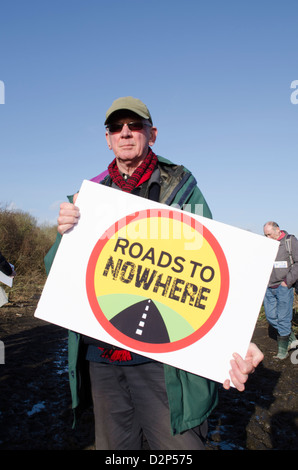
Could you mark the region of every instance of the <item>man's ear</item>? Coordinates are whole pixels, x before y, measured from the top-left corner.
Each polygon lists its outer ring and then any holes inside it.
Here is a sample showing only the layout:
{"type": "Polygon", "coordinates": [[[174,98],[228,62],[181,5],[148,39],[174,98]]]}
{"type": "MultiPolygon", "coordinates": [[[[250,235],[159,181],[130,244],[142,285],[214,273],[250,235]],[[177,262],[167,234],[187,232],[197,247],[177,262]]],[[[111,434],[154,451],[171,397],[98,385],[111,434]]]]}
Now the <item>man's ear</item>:
{"type": "Polygon", "coordinates": [[[157,136],[158,132],[156,127],[151,127],[150,129],[150,133],[149,146],[155,145],[153,144],[155,143],[157,136]]]}
{"type": "Polygon", "coordinates": [[[108,131],[106,131],[105,135],[106,137],[107,143],[110,150],[112,149],[111,143],[110,141],[110,137],[108,131]]]}

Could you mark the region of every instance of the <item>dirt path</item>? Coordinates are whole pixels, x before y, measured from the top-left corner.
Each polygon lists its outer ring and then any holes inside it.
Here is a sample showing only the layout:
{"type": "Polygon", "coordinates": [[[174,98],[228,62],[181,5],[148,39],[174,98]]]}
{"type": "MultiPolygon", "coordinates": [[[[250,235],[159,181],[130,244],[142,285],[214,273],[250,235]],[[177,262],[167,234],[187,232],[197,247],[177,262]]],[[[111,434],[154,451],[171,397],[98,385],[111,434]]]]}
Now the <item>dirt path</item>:
{"type": "MultiPolygon", "coordinates": [[[[0,309],[0,338],[5,344],[5,364],[0,364],[0,450],[38,450],[42,449],[55,450],[94,449],[93,421],[92,410],[87,410],[83,416],[80,427],[76,430],[72,430],[72,416],[68,384],[66,331],[58,327],[33,318],[36,303],[14,305],[9,303],[0,309]]],[[[267,321],[259,321],[253,339],[265,355],[265,359],[250,378],[245,393],[220,390],[220,403],[209,420],[209,431],[208,450],[234,449],[280,449],[285,450],[298,449],[298,364],[292,364],[290,355],[284,362],[273,359],[276,348],[276,341],[268,335],[267,321]]]]}

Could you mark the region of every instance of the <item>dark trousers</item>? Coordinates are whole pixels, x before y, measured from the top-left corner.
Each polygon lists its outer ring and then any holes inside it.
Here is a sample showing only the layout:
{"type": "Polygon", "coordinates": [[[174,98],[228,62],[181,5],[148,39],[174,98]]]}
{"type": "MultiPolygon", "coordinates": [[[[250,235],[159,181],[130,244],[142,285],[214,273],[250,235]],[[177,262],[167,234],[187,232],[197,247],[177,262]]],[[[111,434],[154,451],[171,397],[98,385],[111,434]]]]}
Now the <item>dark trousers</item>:
{"type": "Polygon", "coordinates": [[[207,431],[207,422],[182,434],[172,436],[170,428],[170,414],[164,378],[163,364],[153,362],[132,366],[118,366],[94,362],[90,362],[90,372],[95,422],[96,450],[141,450],[143,432],[151,450],[203,450],[207,431]]]}

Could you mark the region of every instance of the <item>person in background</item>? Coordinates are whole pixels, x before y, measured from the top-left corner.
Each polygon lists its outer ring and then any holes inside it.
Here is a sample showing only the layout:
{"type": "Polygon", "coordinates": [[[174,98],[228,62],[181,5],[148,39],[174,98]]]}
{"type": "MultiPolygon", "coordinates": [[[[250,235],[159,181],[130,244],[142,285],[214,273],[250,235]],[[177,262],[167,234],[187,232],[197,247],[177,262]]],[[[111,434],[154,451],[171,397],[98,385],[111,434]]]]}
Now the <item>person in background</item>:
{"type": "Polygon", "coordinates": [[[278,351],[275,357],[281,360],[285,359],[288,355],[288,350],[295,348],[298,343],[292,327],[294,291],[292,286],[298,278],[298,240],[291,234],[291,243],[292,249],[293,263],[292,265],[286,242],[288,234],[285,230],[280,230],[279,225],[273,221],[269,221],[264,224],[263,230],[266,237],[279,241],[279,247],[264,299],[264,306],[266,317],[269,323],[277,332],[278,351]]]}
{"type": "MultiPolygon", "coordinates": [[[[7,276],[12,277],[16,276],[15,275],[14,266],[9,263],[0,251],[0,272],[1,272],[7,276]]],[[[0,285],[0,308],[8,302],[8,297],[4,289],[0,285]]]]}
{"type": "MultiPolygon", "coordinates": [[[[142,435],[145,435],[151,450],[203,449],[207,431],[207,418],[218,403],[218,384],[207,379],[147,358],[129,351],[119,350],[116,355],[114,346],[85,337],[73,332],[69,332],[69,374],[74,408],[78,408],[82,402],[80,396],[83,387],[86,391],[89,376],[91,380],[91,387],[95,420],[96,449],[107,450],[140,450],[142,446],[142,435]],[[82,367],[87,366],[87,373],[82,371],[82,367]]],[[[157,131],[147,106],[141,101],[132,97],[124,97],[115,100],[107,112],[105,121],[107,145],[114,154],[114,158],[108,167],[108,175],[92,179],[97,182],[115,189],[170,205],[182,207],[186,204],[195,213],[195,204],[202,204],[203,216],[211,218],[211,212],[191,172],[182,165],[178,165],[154,153],[151,148],[156,141],[157,131]]],[[[251,342],[245,359],[236,354],[231,359],[230,377],[224,384],[225,389],[230,389],[230,379],[238,390],[243,391],[249,375],[263,358],[263,353],[251,342]]],[[[79,222],[80,215],[75,203],[77,194],[61,205],[58,221],[58,234],[56,242],[45,259],[48,272],[63,234],[79,222]]]]}

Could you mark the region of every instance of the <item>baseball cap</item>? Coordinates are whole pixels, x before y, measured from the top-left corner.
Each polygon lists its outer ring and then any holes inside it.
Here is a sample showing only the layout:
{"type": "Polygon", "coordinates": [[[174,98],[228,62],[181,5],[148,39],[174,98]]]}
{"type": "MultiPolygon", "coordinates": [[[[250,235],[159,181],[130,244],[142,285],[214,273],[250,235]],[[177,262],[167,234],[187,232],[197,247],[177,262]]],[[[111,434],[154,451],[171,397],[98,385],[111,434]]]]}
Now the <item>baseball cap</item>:
{"type": "Polygon", "coordinates": [[[149,111],[146,105],[140,100],[133,97],[129,96],[127,97],[123,97],[116,99],[106,113],[105,126],[109,121],[111,115],[117,111],[122,110],[128,110],[133,112],[145,119],[149,120],[152,125],[152,119],[149,111]]]}

